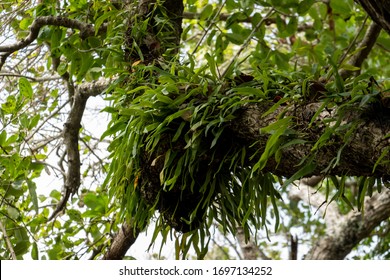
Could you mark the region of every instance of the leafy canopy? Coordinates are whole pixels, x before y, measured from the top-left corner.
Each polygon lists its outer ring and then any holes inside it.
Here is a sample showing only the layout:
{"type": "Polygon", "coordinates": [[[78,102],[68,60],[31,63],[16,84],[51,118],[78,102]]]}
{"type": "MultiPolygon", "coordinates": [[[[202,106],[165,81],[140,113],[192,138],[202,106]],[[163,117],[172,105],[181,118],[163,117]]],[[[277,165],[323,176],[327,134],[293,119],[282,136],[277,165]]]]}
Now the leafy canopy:
{"type": "MultiPolygon", "coordinates": [[[[383,33],[377,40],[380,48],[374,48],[365,61],[360,75],[342,79],[338,73],[342,70],[355,71],[349,60],[357,51],[355,42],[361,40],[370,22],[366,14],[352,0],[321,2],[311,0],[255,1],[186,1],[180,50],[171,42],[176,30],[168,12],[158,3],[150,13],[142,17],[108,1],[68,1],[67,5],[47,0],[38,4],[8,3],[0,4],[0,14],[4,19],[3,32],[15,40],[25,39],[35,19],[44,16],[62,16],[91,25],[94,32],[86,34],[74,27],[49,24],[40,29],[36,42],[12,55],[7,70],[18,69],[21,74],[2,81],[0,145],[0,185],[2,222],[12,243],[17,258],[22,258],[28,251],[33,259],[44,258],[56,259],[79,258],[88,253],[99,255],[108,247],[111,234],[127,219],[143,231],[154,219],[156,224],[153,242],[160,233],[165,241],[172,232],[177,238],[177,257],[185,257],[192,246],[201,259],[207,251],[210,235],[209,229],[216,221],[224,232],[235,233],[238,225],[243,227],[247,238],[261,228],[280,225],[277,205],[287,184],[315,170],[311,157],[303,158],[298,172],[288,178],[277,176],[265,167],[269,161],[281,162],[283,149],[306,143],[304,132],[293,126],[295,120],[285,114],[294,103],[312,102],[311,83],[325,76],[327,97],[322,99],[323,107],[338,108],[339,115],[327,120],[328,126],[314,144],[312,154],[329,143],[335,134],[346,141],[356,127],[354,123],[346,124],[341,122],[344,113],[376,101],[383,89],[389,88],[389,65],[385,58],[390,48],[389,37],[383,33]],[[103,109],[112,119],[101,139],[112,139],[109,146],[110,157],[96,171],[91,163],[82,168],[85,180],[106,169],[105,182],[94,182],[93,187],[82,185],[79,196],[72,197],[62,218],[47,223],[51,207],[61,199],[59,184],[48,195],[37,193],[36,179],[55,170],[46,162],[60,144],[42,137],[42,128],[54,137],[59,132],[48,127],[54,123],[63,122],[62,111],[69,103],[67,90],[60,81],[47,79],[53,73],[75,85],[103,78],[114,80],[103,96],[111,104],[103,109]],[[276,121],[261,129],[260,133],[269,136],[265,143],[254,140],[243,144],[231,131],[231,125],[240,115],[242,107],[267,103],[265,118],[283,107],[276,121]],[[164,50],[157,60],[151,60],[141,43],[152,34],[161,45],[151,44],[152,50],[164,50]],[[373,76],[378,86],[367,87],[373,76]],[[42,254],[38,248],[42,244],[45,249],[42,254]]],[[[341,180],[333,176],[327,181],[326,192],[330,201],[340,199],[352,207],[345,185],[346,176],[341,180]]],[[[381,179],[360,177],[357,205],[361,209],[365,194],[381,187],[381,179]]],[[[81,130],[81,149],[89,154],[91,142],[96,141],[87,131],[81,130]]],[[[1,258],[9,258],[10,252],[3,245],[0,249],[1,258]]],[[[386,160],[388,148],[380,159],[386,160]]],[[[338,157],[328,167],[337,165],[338,157]]]]}

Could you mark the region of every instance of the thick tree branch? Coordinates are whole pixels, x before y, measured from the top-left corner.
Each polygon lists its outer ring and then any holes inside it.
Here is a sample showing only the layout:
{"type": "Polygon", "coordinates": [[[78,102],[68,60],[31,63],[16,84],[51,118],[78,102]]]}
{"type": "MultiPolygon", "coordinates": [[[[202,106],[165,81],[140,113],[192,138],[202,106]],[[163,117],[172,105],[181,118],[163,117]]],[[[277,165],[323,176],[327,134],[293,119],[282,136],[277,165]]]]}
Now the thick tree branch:
{"type": "Polygon", "coordinates": [[[361,4],[361,5],[364,9],[376,23],[380,26],[389,34],[390,34],[390,3],[389,1],[379,0],[354,0],[357,2],[361,4]]]}
{"type": "Polygon", "coordinates": [[[390,217],[390,190],[384,189],[381,193],[377,193],[365,201],[365,208],[364,212],[359,212],[351,211],[349,214],[335,222],[333,227],[329,229],[327,228],[325,237],[320,238],[316,244],[306,256],[305,259],[344,259],[361,240],[369,236],[373,229],[383,221],[390,217]]]}
{"type": "Polygon", "coordinates": [[[108,84],[106,80],[99,80],[91,83],[86,83],[77,88],[73,98],[73,104],[67,119],[64,125],[63,133],[64,143],[66,147],[67,160],[68,167],[65,178],[64,189],[64,195],[49,219],[50,220],[57,216],[61,212],[65,209],[67,202],[72,195],[76,194],[80,185],[80,167],[81,165],[79,149],[79,133],[81,126],[81,122],[88,98],[91,96],[95,96],[101,94],[106,88],[108,84]]]}
{"type": "Polygon", "coordinates": [[[390,160],[389,155],[385,156],[381,162],[377,164],[378,159],[384,154],[390,145],[390,139],[385,136],[390,133],[390,113],[387,108],[382,110],[379,106],[369,107],[362,111],[357,105],[345,112],[339,123],[344,125],[344,130],[337,132],[341,127],[332,127],[340,116],[337,116],[336,107],[325,109],[312,121],[317,111],[321,110],[321,103],[293,104],[288,107],[282,105],[272,113],[266,116],[262,116],[274,103],[269,101],[256,104],[249,105],[242,109],[237,119],[232,122],[230,128],[232,134],[239,138],[237,145],[259,143],[251,146],[252,153],[257,152],[261,155],[270,136],[268,133],[261,133],[262,129],[275,122],[283,111],[285,111],[285,117],[291,117],[291,127],[295,129],[296,135],[290,135],[290,139],[304,139],[307,143],[295,145],[282,149],[281,160],[278,164],[272,156],[268,161],[264,171],[268,171],[283,177],[291,177],[302,167],[301,160],[313,156],[311,162],[315,168],[304,176],[320,175],[339,175],[383,177],[388,181],[390,174],[390,166],[385,162],[390,160]],[[326,129],[334,129],[334,134],[320,147],[314,148],[315,144],[326,129]],[[347,132],[351,134],[347,139],[343,138],[347,132]]]}
{"type": "Polygon", "coordinates": [[[136,228],[134,228],[129,224],[125,222],[117,234],[113,239],[111,245],[109,249],[105,254],[103,258],[103,260],[119,260],[123,259],[126,253],[131,246],[136,240],[137,236],[138,238],[139,230],[136,228]]]}
{"type": "Polygon", "coordinates": [[[245,260],[254,260],[258,259],[265,260],[269,260],[271,259],[267,256],[265,254],[252,240],[246,240],[244,230],[242,227],[237,227],[237,239],[238,241],[245,260]]]}
{"type": "MultiPolygon", "coordinates": [[[[374,46],[377,39],[382,29],[379,25],[374,22],[372,22],[372,23],[367,30],[367,31],[363,39],[358,46],[357,49],[361,49],[351,57],[349,61],[349,64],[356,67],[361,68],[362,65],[364,61],[368,56],[374,46]]],[[[353,71],[349,70],[342,69],[339,74],[343,79],[347,78],[349,76],[353,73],[353,71]]],[[[360,72],[360,70],[356,71],[355,70],[356,74],[360,72]]]]}
{"type": "MultiPolygon", "coordinates": [[[[167,51],[162,48],[164,40],[166,45],[171,45],[172,49],[170,55],[174,55],[177,54],[182,30],[182,16],[184,7],[182,0],[167,0],[160,3],[158,1],[152,0],[140,0],[135,12],[141,17],[149,17],[153,19],[149,21],[150,29],[148,30],[151,34],[146,34],[141,40],[137,42],[141,49],[145,51],[144,56],[144,63],[151,63],[159,58],[162,53],[167,51]],[[162,29],[166,29],[163,36],[154,33],[156,28],[161,23],[154,22],[154,18],[153,13],[158,13],[159,8],[153,9],[160,4],[168,15],[170,19],[170,24],[163,24],[162,29]]],[[[132,225],[125,222],[119,232],[112,240],[111,246],[102,259],[108,260],[119,259],[123,259],[127,251],[135,241],[141,229],[139,228],[134,228],[132,225]]],[[[125,44],[128,49],[126,55],[126,59],[130,61],[140,59],[139,54],[135,52],[131,52],[134,42],[136,39],[131,36],[132,22],[130,22],[128,28],[128,32],[125,44]]],[[[84,88],[85,92],[89,92],[89,88],[84,88]]]]}
{"type": "MultiPolygon", "coordinates": [[[[183,11],[183,18],[186,19],[200,19],[201,14],[200,13],[196,13],[190,12],[185,11],[184,13],[183,11]]],[[[244,18],[242,17],[234,19],[234,22],[252,23],[253,22],[253,18],[252,16],[248,16],[244,18]]],[[[297,31],[300,32],[313,28],[313,24],[303,23],[297,27],[297,31]]],[[[229,20],[229,18],[233,16],[232,14],[224,13],[220,13],[218,19],[220,21],[225,21],[229,20]]],[[[265,21],[265,25],[270,26],[268,25],[275,24],[276,24],[276,19],[274,18],[267,18],[265,21]]]]}
{"type": "MultiPolygon", "coordinates": [[[[42,16],[36,18],[30,27],[30,32],[28,36],[22,40],[15,43],[3,46],[0,46],[1,59],[0,60],[0,71],[7,58],[10,54],[27,46],[33,42],[38,36],[39,32],[42,27],[47,25],[64,27],[74,29],[80,30],[80,38],[83,39],[95,35],[95,29],[93,25],[85,23],[81,21],[67,18],[62,16],[42,16]]],[[[98,34],[106,32],[107,26],[108,25],[104,24],[98,30],[98,34]]]]}

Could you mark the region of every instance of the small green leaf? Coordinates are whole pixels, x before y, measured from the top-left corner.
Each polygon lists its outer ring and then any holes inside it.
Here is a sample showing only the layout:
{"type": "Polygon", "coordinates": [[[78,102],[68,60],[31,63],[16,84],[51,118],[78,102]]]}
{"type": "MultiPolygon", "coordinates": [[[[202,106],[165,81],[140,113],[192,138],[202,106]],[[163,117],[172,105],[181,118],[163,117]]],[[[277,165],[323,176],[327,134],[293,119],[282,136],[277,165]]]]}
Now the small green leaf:
{"type": "Polygon", "coordinates": [[[114,9],[108,12],[103,13],[100,17],[96,19],[95,24],[95,35],[97,35],[101,25],[103,24],[105,20],[106,20],[110,17],[115,17],[118,13],[118,11],[114,9]]]}
{"type": "MultiPolygon", "coordinates": [[[[53,52],[53,50],[56,49],[58,50],[62,39],[63,31],[60,27],[53,27],[52,33],[51,36],[50,46],[52,50],[52,54],[53,52]]],[[[57,57],[59,57],[58,55],[57,57]]]]}
{"type": "Polygon", "coordinates": [[[211,73],[216,80],[219,76],[217,72],[217,66],[213,57],[208,53],[207,54],[206,52],[205,57],[208,63],[208,67],[211,73]]]}
{"type": "Polygon", "coordinates": [[[228,40],[232,43],[238,45],[239,45],[243,44],[246,38],[246,37],[241,34],[235,33],[226,33],[225,35],[228,40]]]}
{"type": "Polygon", "coordinates": [[[286,30],[285,35],[287,36],[291,36],[297,32],[298,22],[298,17],[291,17],[286,27],[286,30]]]}
{"type": "Polygon", "coordinates": [[[203,9],[200,14],[200,20],[205,20],[211,16],[213,11],[213,6],[211,4],[207,4],[209,5],[206,5],[203,9]]]}
{"type": "Polygon", "coordinates": [[[3,130],[0,134],[0,145],[3,145],[4,144],[6,139],[7,139],[7,134],[5,130],[3,130]]]}
{"type": "Polygon", "coordinates": [[[307,164],[300,169],[292,176],[287,180],[284,183],[282,187],[283,188],[290,184],[294,181],[309,175],[315,170],[316,166],[314,163],[310,162],[307,163],[307,164]]]}
{"type": "Polygon", "coordinates": [[[75,209],[70,209],[66,211],[68,212],[67,213],[71,220],[73,220],[79,223],[82,223],[83,221],[83,219],[80,211],[75,209]]]}
{"type": "Polygon", "coordinates": [[[50,196],[51,197],[57,200],[58,201],[60,201],[61,197],[61,193],[57,190],[55,190],[55,189],[51,191],[50,196]]]}
{"type": "Polygon", "coordinates": [[[38,114],[37,114],[33,117],[32,118],[29,123],[28,128],[30,130],[35,127],[38,123],[40,119],[40,115],[38,114]]]}
{"type": "Polygon", "coordinates": [[[18,219],[19,215],[19,211],[15,208],[11,206],[8,206],[7,208],[7,212],[8,216],[14,220],[18,219]]]}
{"type": "Polygon", "coordinates": [[[22,77],[22,78],[19,79],[19,89],[21,94],[27,98],[31,99],[33,96],[33,90],[31,85],[27,78],[22,77]]]}
{"type": "Polygon", "coordinates": [[[300,2],[297,9],[298,14],[301,15],[301,16],[306,14],[314,3],[317,2],[314,0],[304,0],[300,2]]]}
{"type": "Polygon", "coordinates": [[[32,245],[31,256],[33,260],[39,260],[39,252],[38,247],[36,242],[33,242],[32,245]]]}
{"type": "Polygon", "coordinates": [[[33,21],[34,20],[30,17],[26,17],[24,18],[20,21],[19,26],[22,30],[28,30],[33,21]]]}
{"type": "Polygon", "coordinates": [[[33,203],[33,208],[38,215],[38,200],[36,190],[36,184],[32,181],[28,179],[27,182],[28,188],[32,203],[33,203]]]}

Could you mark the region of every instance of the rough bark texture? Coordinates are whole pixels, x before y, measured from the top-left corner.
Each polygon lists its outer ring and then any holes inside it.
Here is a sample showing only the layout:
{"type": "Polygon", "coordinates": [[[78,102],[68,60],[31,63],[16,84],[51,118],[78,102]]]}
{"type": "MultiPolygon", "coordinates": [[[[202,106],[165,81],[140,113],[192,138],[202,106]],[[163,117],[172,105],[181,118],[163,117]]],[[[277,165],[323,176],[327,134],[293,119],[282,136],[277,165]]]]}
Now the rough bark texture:
{"type": "MultiPolygon", "coordinates": [[[[390,131],[390,112],[387,108],[382,111],[370,108],[362,112],[357,106],[345,114],[342,123],[359,122],[346,144],[342,136],[346,131],[329,139],[328,143],[319,149],[312,162],[316,167],[312,173],[307,175],[321,175],[326,169],[326,174],[331,175],[371,176],[382,177],[388,180],[390,175],[390,165],[385,163],[379,164],[373,172],[373,168],[384,150],[390,145],[390,139],[385,137],[390,131]],[[340,159],[337,165],[333,165],[340,149],[342,150],[340,159]]],[[[321,103],[312,103],[302,105],[298,104],[290,107],[285,116],[292,116],[294,122],[293,126],[303,138],[308,141],[307,144],[294,145],[283,150],[282,156],[283,160],[278,163],[271,158],[267,164],[266,170],[280,176],[290,177],[301,168],[300,163],[302,159],[312,153],[312,148],[325,129],[324,120],[328,118],[337,118],[335,109],[324,110],[314,122],[312,126],[309,125],[316,112],[320,109],[321,103]]],[[[252,105],[243,108],[239,118],[231,124],[232,133],[244,142],[251,143],[257,140],[259,144],[254,147],[260,150],[260,155],[270,135],[261,133],[261,129],[276,121],[277,116],[286,108],[282,106],[272,113],[265,117],[261,117],[273,104],[265,102],[260,104],[252,105]]]]}
{"type": "MultiPolygon", "coordinates": [[[[314,171],[307,175],[324,173],[337,175],[341,174],[365,176],[377,176],[389,181],[390,171],[390,166],[385,164],[379,164],[373,169],[385,148],[390,146],[390,138],[383,137],[390,133],[390,113],[388,108],[370,107],[365,113],[358,110],[352,110],[345,115],[342,121],[346,123],[358,120],[356,128],[351,135],[347,143],[343,142],[342,135],[334,135],[327,145],[319,148],[313,162],[315,166],[314,171]],[[334,164],[338,154],[342,147],[342,152],[338,164],[334,164]]],[[[320,240],[307,257],[311,259],[342,259],[363,238],[367,236],[372,229],[390,216],[390,190],[384,190],[381,194],[377,194],[367,201],[364,215],[360,213],[351,213],[346,220],[340,220],[337,224],[338,229],[328,233],[326,237],[320,240]]],[[[315,143],[324,131],[325,127],[323,123],[323,119],[334,117],[336,113],[335,109],[324,110],[310,128],[309,124],[314,115],[320,108],[321,103],[311,103],[306,105],[298,104],[289,108],[285,116],[293,116],[295,128],[304,139],[309,141],[305,144],[295,145],[284,150],[282,156],[283,160],[278,164],[275,160],[270,159],[265,169],[277,175],[289,177],[299,170],[299,164],[301,160],[310,154],[315,143]]],[[[68,164],[68,172],[65,179],[65,186],[66,192],[63,201],[57,211],[63,208],[70,195],[76,192],[80,182],[80,163],[78,147],[78,135],[82,116],[88,97],[102,91],[104,87],[98,88],[97,92],[92,94],[85,94],[84,90],[89,89],[80,87],[73,97],[73,105],[64,128],[64,141],[67,146],[68,164]]],[[[230,124],[230,132],[238,141],[237,145],[249,145],[254,141],[258,141],[257,145],[251,149],[258,149],[261,154],[270,135],[261,134],[259,130],[276,121],[277,116],[286,108],[281,107],[267,117],[261,117],[273,104],[265,103],[243,107],[240,116],[230,124]]],[[[94,26],[69,18],[48,16],[37,18],[30,27],[30,34],[25,39],[10,45],[0,47],[0,70],[11,53],[21,49],[32,43],[37,37],[41,27],[48,25],[61,26],[79,30],[81,39],[95,34],[94,26]]],[[[104,259],[121,259],[137,237],[138,233],[130,224],[124,224],[113,240],[109,251],[105,254],[104,259]]],[[[390,34],[390,2],[383,0],[357,0],[378,25],[390,34]]],[[[166,11],[170,18],[176,34],[170,44],[178,44],[181,31],[181,16],[183,12],[183,1],[169,0],[164,2],[166,11]]],[[[153,36],[153,30],[149,29],[150,33],[140,45],[145,54],[151,54],[151,59],[156,59],[164,52],[158,39],[153,36]]],[[[147,16],[150,7],[157,1],[141,0],[138,7],[140,16],[147,16]]],[[[374,27],[372,39],[378,34],[378,27],[374,27]]],[[[102,25],[98,32],[106,32],[106,26],[102,25]]],[[[382,160],[389,161],[389,155],[382,160]]],[[[130,48],[132,42],[131,39],[128,43],[130,48]]],[[[371,38],[367,44],[373,43],[371,38]]]]}
{"type": "Polygon", "coordinates": [[[388,33],[390,34],[390,2],[386,0],[354,0],[357,2],[361,4],[361,5],[371,18],[379,25],[388,33]]]}
{"type": "MultiPolygon", "coordinates": [[[[179,48],[180,38],[182,30],[182,16],[184,8],[182,0],[167,0],[162,3],[162,7],[154,11],[153,11],[153,7],[158,2],[154,0],[140,0],[134,12],[138,14],[141,17],[153,17],[152,11],[156,13],[160,12],[167,13],[170,19],[169,24],[165,24],[161,30],[156,31],[154,28],[158,29],[158,24],[152,20],[149,22],[148,29],[148,33],[137,43],[144,54],[143,63],[146,64],[150,64],[154,63],[160,59],[163,53],[169,57],[177,54],[179,48]],[[167,45],[171,49],[171,53],[167,54],[167,45]],[[161,32],[165,33],[165,36],[158,35],[156,32],[161,32]],[[160,11],[159,9],[164,9],[160,11]]],[[[140,229],[133,230],[131,224],[125,224],[121,230],[114,238],[109,249],[103,259],[122,259],[127,251],[137,238],[140,229]]],[[[140,59],[138,53],[133,50],[133,43],[138,40],[132,37],[132,22],[130,22],[127,30],[125,44],[126,49],[125,52],[126,59],[131,63],[140,59]]]]}
{"type": "Polygon", "coordinates": [[[264,252],[251,240],[246,240],[244,230],[242,227],[238,227],[237,230],[237,239],[239,243],[243,255],[243,259],[248,260],[254,260],[258,259],[265,260],[270,260],[270,258],[264,254],[264,252]]]}
{"type": "Polygon", "coordinates": [[[354,71],[343,69],[338,74],[344,79],[354,74],[360,74],[360,70],[361,67],[364,61],[368,56],[375,44],[377,39],[379,36],[382,29],[381,26],[374,22],[369,26],[363,39],[356,48],[360,50],[351,57],[349,61],[349,64],[359,68],[359,70],[354,71]]]}
{"type": "Polygon", "coordinates": [[[365,208],[364,212],[358,212],[352,211],[346,216],[336,221],[332,227],[326,231],[326,236],[318,238],[318,241],[306,256],[305,259],[318,260],[339,260],[344,259],[359,242],[370,234],[376,226],[390,217],[390,190],[384,189],[382,193],[378,193],[367,199],[365,203],[365,208]]]}
{"type": "Polygon", "coordinates": [[[123,259],[126,253],[131,246],[136,240],[137,237],[139,233],[139,230],[133,228],[130,224],[126,223],[125,222],[117,234],[113,239],[111,245],[109,249],[105,254],[103,258],[105,260],[119,260],[123,259]]]}

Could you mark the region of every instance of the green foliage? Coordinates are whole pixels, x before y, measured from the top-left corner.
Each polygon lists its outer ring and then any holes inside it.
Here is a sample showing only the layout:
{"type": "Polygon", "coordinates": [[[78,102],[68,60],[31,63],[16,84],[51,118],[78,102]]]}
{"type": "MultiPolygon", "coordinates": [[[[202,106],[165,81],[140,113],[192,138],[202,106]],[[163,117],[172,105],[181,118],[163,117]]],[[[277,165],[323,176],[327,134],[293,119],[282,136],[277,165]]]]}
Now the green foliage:
{"type": "MultiPolygon", "coordinates": [[[[370,22],[353,1],[275,0],[253,1],[185,1],[185,11],[195,13],[195,19],[183,20],[182,51],[178,53],[173,28],[168,12],[156,6],[152,15],[142,18],[119,8],[110,1],[68,1],[66,5],[57,1],[45,0],[34,6],[8,2],[0,4],[0,15],[5,17],[3,31],[17,41],[25,38],[34,19],[39,16],[65,16],[93,26],[95,34],[81,39],[79,30],[56,26],[43,26],[37,39],[38,50],[28,49],[12,55],[12,69],[17,69],[20,75],[1,82],[3,87],[0,97],[0,217],[17,258],[48,259],[78,259],[90,254],[100,256],[109,245],[110,239],[124,221],[131,221],[137,229],[145,230],[152,220],[156,223],[152,243],[162,236],[161,247],[173,236],[176,248],[176,258],[187,258],[192,247],[199,258],[205,258],[211,239],[210,227],[217,222],[223,234],[236,234],[238,226],[243,227],[246,239],[265,229],[269,235],[268,227],[283,233],[305,221],[301,226],[305,233],[323,234],[324,225],[315,219],[309,209],[282,198],[287,186],[295,180],[311,174],[316,168],[314,161],[317,152],[336,141],[341,143],[337,155],[323,172],[327,172],[339,164],[341,155],[359,125],[353,121],[345,125],[341,120],[349,110],[363,110],[377,101],[382,90],[389,88],[390,67],[386,59],[390,46],[388,35],[383,32],[364,64],[361,75],[343,80],[338,73],[342,70],[359,70],[348,63],[370,22]],[[60,184],[53,184],[51,191],[42,195],[37,179],[44,175],[61,176],[62,168],[52,168],[48,163],[51,155],[62,153],[56,135],[62,128],[66,94],[62,84],[41,79],[53,76],[53,72],[77,85],[104,77],[114,80],[104,96],[110,105],[103,110],[113,117],[101,140],[109,141],[110,165],[101,162],[100,169],[106,171],[104,184],[91,165],[82,165],[85,182],[80,193],[68,202],[66,211],[53,221],[47,222],[52,207],[61,200],[60,184]],[[282,163],[282,150],[309,142],[293,118],[284,114],[294,104],[305,104],[311,101],[310,84],[325,76],[327,96],[321,98],[322,106],[312,118],[311,127],[318,125],[316,121],[322,110],[337,108],[337,115],[324,120],[325,131],[312,144],[311,156],[301,159],[298,171],[289,178],[278,177],[266,168],[269,162],[282,163]],[[262,118],[281,111],[276,120],[259,131],[267,140],[240,144],[229,128],[244,107],[262,103],[269,104],[262,118]],[[62,122],[60,128],[42,141],[52,119],[62,122]],[[254,78],[245,81],[245,75],[254,78]],[[379,85],[373,85],[372,76],[379,85]],[[99,32],[104,25],[107,31],[99,32]],[[11,16],[16,10],[19,16],[11,16]]],[[[364,210],[364,198],[382,190],[383,180],[365,176],[354,178],[358,190],[353,194],[347,184],[351,178],[346,175],[338,177],[332,176],[323,182],[321,190],[326,197],[326,203],[337,202],[342,212],[346,213],[353,209],[364,210]]],[[[80,139],[80,152],[96,156],[91,150],[93,138],[82,128],[80,139]]],[[[375,244],[377,257],[389,258],[386,237],[375,243],[372,238],[366,244],[375,244]]],[[[389,149],[385,149],[372,170],[388,163],[389,149]]],[[[12,255],[1,239],[0,258],[9,259],[12,255]]],[[[383,235],[388,224],[384,223],[377,233],[383,235]]],[[[272,256],[280,259],[280,253],[270,250],[272,256]]]]}

